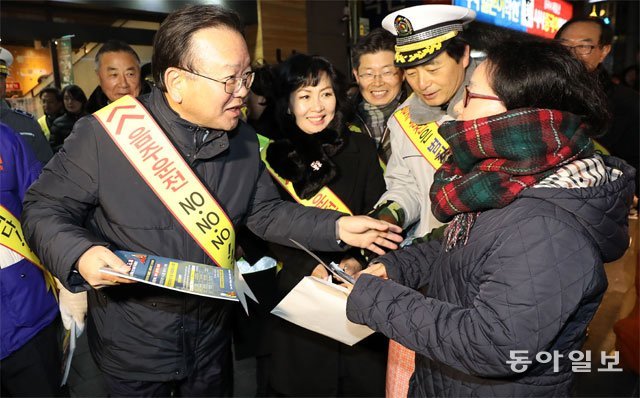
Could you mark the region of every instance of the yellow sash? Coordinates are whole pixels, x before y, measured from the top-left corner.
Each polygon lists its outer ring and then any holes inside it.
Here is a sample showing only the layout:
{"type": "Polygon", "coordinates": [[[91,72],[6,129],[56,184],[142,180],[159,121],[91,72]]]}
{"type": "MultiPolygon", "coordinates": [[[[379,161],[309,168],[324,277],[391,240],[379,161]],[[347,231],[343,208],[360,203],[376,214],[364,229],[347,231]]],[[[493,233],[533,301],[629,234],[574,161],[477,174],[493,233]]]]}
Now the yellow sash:
{"type": "Polygon", "coordinates": [[[267,144],[261,151],[261,157],[268,171],[279,184],[299,203],[308,207],[316,207],[322,209],[336,210],[340,212],[352,215],[351,211],[345,203],[332,191],[326,185],[310,199],[301,199],[297,194],[291,182],[279,176],[270,166],[266,159],[266,154],[268,146],[267,144]]]}
{"type": "Polygon", "coordinates": [[[592,138],[593,143],[595,152],[602,155],[610,155],[610,153],[608,149],[601,144],[596,140],[592,138]]]}
{"type": "Polygon", "coordinates": [[[57,299],[57,289],[55,281],[52,275],[42,264],[38,258],[28,246],[24,239],[20,221],[7,209],[0,204],[0,244],[15,252],[29,261],[39,268],[43,273],[47,290],[51,290],[57,299]]]}
{"type": "Polygon", "coordinates": [[[420,153],[435,170],[439,169],[446,158],[449,151],[449,146],[445,139],[441,137],[438,131],[438,126],[436,122],[432,122],[422,125],[417,124],[411,121],[409,107],[407,106],[395,111],[394,116],[401,128],[416,148],[420,153]]]}
{"type": "Polygon", "coordinates": [[[184,160],[146,109],[131,96],[125,96],[93,114],[137,172],[184,228],[217,265],[226,268],[232,268],[235,260],[235,231],[228,216],[184,160]]]}

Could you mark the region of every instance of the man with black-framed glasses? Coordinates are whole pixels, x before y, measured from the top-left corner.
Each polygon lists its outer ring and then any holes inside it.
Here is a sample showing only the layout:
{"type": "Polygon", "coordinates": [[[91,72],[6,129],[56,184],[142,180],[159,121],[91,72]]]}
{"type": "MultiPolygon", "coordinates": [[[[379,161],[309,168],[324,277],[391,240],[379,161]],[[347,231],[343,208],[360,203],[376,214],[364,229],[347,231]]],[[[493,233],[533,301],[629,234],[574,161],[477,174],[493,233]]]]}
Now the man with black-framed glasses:
{"type": "MultiPolygon", "coordinates": [[[[604,88],[607,96],[611,121],[607,131],[603,131],[603,135],[595,139],[602,146],[599,150],[608,152],[621,158],[637,169],[640,163],[638,149],[640,145],[640,97],[638,93],[623,85],[613,83],[609,74],[603,66],[603,62],[611,51],[614,34],[611,26],[599,18],[583,17],[569,20],[556,33],[555,39],[570,50],[574,56],[582,62],[604,88]]],[[[636,197],[638,194],[639,184],[636,184],[636,197]]]]}
{"type": "Polygon", "coordinates": [[[317,251],[342,251],[348,244],[382,253],[381,247],[393,249],[401,239],[398,227],[364,216],[347,216],[338,212],[283,201],[259,156],[259,145],[255,131],[239,118],[254,77],[239,15],[216,5],[191,5],[171,13],[156,32],[152,62],[155,86],[148,96],[120,98],[93,115],[79,120],[64,146],[25,196],[24,233],[30,245],[66,288],[73,292],[88,291],[89,313],[86,330],[91,352],[104,376],[110,396],[229,396],[232,392],[231,334],[234,303],[181,293],[144,284],[129,283],[127,279],[100,272],[103,267],[126,273],[132,269],[112,252],[118,249],[229,268],[235,267],[235,230],[245,225],[260,238],[291,246],[290,237],[317,251]]]}
{"type": "Polygon", "coordinates": [[[601,65],[612,49],[613,32],[609,26],[602,20],[598,18],[575,18],[568,21],[560,28],[556,34],[555,39],[571,51],[576,58],[580,59],[589,71],[594,71],[601,65]]]}

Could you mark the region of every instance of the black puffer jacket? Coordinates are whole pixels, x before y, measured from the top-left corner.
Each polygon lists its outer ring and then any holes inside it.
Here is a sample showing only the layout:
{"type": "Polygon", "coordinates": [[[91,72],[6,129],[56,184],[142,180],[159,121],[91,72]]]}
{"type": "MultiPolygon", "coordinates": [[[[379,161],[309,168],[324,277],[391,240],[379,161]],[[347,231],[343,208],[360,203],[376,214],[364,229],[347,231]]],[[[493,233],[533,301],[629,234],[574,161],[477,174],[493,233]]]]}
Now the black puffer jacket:
{"type": "Polygon", "coordinates": [[[79,114],[73,114],[66,112],[61,116],[55,119],[52,123],[50,127],[50,131],[51,133],[49,141],[52,148],[56,151],[61,147],[65,140],[70,134],[72,130],[74,125],[81,117],[85,116],[85,113],[79,114]]]}
{"type": "MultiPolygon", "coordinates": [[[[70,136],[26,195],[23,226],[31,247],[68,289],[76,291],[91,289],[73,267],[79,257],[92,246],[99,245],[197,262],[212,264],[211,260],[179,224],[132,167],[94,117],[86,117],[77,122],[70,136]]],[[[223,300],[207,299],[141,284],[130,284],[89,291],[88,335],[93,355],[103,371],[113,376],[128,380],[163,381],[187,377],[195,365],[206,366],[211,358],[228,355],[230,335],[229,312],[231,304],[223,300]]],[[[317,250],[340,250],[335,234],[335,221],[341,214],[281,201],[278,193],[259,156],[258,141],[254,130],[242,122],[231,132],[205,130],[182,119],[170,109],[162,93],[155,88],[151,94],[140,99],[202,181],[222,206],[235,226],[246,224],[259,237],[287,245],[289,236],[317,250]],[[204,137],[202,144],[196,147],[196,136],[204,137]]]]}
{"type": "Polygon", "coordinates": [[[350,320],[368,325],[416,352],[416,369],[411,381],[409,395],[423,397],[509,396],[568,396],[572,380],[571,363],[567,357],[568,352],[580,349],[585,337],[585,330],[600,302],[607,285],[603,262],[613,261],[623,255],[629,243],[627,215],[634,186],[634,169],[616,158],[606,158],[608,166],[622,170],[624,174],[616,180],[598,187],[579,189],[531,188],[506,207],[482,212],[472,227],[467,244],[445,253],[439,241],[415,245],[376,259],[386,266],[389,281],[366,274],[360,277],[348,299],[347,313],[350,320]],[[524,374],[513,372],[508,362],[512,350],[525,350],[533,363],[524,374]],[[542,351],[552,352],[556,350],[562,355],[559,372],[554,372],[552,363],[536,363],[535,355],[542,351]],[[413,289],[424,288],[426,296],[413,289]]]}

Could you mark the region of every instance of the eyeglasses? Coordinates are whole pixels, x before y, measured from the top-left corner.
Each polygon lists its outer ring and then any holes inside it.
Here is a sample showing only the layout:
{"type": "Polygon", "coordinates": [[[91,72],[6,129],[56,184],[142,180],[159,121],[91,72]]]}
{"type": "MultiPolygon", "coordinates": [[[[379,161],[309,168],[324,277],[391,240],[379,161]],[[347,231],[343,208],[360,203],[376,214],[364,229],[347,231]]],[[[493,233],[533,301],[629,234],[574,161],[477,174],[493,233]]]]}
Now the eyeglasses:
{"type": "Polygon", "coordinates": [[[359,74],[358,77],[363,80],[366,81],[373,81],[376,77],[380,77],[383,80],[389,80],[396,76],[397,76],[398,72],[396,71],[383,71],[383,72],[379,74],[367,73],[359,74]]]}
{"type": "Polygon", "coordinates": [[[571,46],[565,45],[565,47],[577,55],[587,55],[591,54],[593,50],[596,46],[592,45],[581,45],[571,46]]]}
{"type": "Polygon", "coordinates": [[[465,108],[467,107],[470,100],[474,98],[479,99],[491,100],[498,101],[502,102],[503,101],[499,98],[495,96],[491,96],[479,94],[474,93],[470,91],[469,92],[468,85],[466,86],[465,87],[465,95],[464,99],[463,104],[465,108]]]}
{"type": "Polygon", "coordinates": [[[176,67],[176,68],[195,75],[218,83],[224,84],[224,89],[227,94],[233,94],[241,89],[242,85],[248,89],[250,89],[255,77],[255,72],[251,71],[246,73],[243,77],[229,77],[224,80],[218,80],[211,77],[206,76],[184,68],[176,67]]]}

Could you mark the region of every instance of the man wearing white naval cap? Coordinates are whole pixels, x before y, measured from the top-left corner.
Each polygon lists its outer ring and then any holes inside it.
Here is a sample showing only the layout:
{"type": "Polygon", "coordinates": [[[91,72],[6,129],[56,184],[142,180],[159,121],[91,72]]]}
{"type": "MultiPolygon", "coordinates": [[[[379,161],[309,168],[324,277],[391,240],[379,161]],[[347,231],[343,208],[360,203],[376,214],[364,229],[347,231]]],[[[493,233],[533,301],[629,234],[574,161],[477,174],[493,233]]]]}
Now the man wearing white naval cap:
{"type": "MultiPolygon", "coordinates": [[[[385,174],[387,190],[380,199],[373,216],[399,225],[408,231],[408,239],[425,237],[433,229],[442,225],[432,214],[429,193],[434,174],[447,154],[448,145],[437,133],[437,126],[442,122],[456,116],[452,107],[464,96],[464,89],[475,67],[475,62],[469,59],[470,47],[462,37],[463,26],[475,19],[475,12],[467,8],[445,5],[419,5],[394,12],[386,16],[382,22],[382,27],[396,36],[395,57],[394,65],[404,70],[405,77],[413,92],[388,121],[392,153],[385,174]]],[[[391,340],[387,376],[387,397],[406,396],[408,385],[408,379],[413,371],[413,353],[391,340]]]]}
{"type": "Polygon", "coordinates": [[[424,137],[436,126],[428,124],[435,122],[439,124],[448,117],[455,117],[452,106],[464,95],[464,87],[475,67],[469,56],[469,44],[461,37],[463,26],[474,19],[475,12],[467,8],[445,5],[421,5],[403,9],[387,15],[382,22],[382,27],[396,36],[395,65],[403,70],[407,81],[414,93],[403,103],[389,120],[392,154],[385,175],[387,191],[380,199],[375,215],[407,228],[414,225],[409,237],[422,237],[440,224],[431,214],[428,194],[435,170],[439,167],[446,150],[446,143],[433,135],[425,142],[424,137]]]}
{"type": "Polygon", "coordinates": [[[11,109],[5,99],[6,95],[6,78],[9,73],[9,67],[13,62],[13,55],[6,49],[0,46],[0,121],[8,125],[16,132],[20,134],[33,150],[37,158],[41,163],[46,164],[52,157],[53,153],[39,125],[33,115],[23,111],[11,109]]]}

